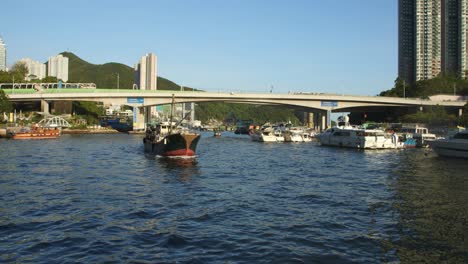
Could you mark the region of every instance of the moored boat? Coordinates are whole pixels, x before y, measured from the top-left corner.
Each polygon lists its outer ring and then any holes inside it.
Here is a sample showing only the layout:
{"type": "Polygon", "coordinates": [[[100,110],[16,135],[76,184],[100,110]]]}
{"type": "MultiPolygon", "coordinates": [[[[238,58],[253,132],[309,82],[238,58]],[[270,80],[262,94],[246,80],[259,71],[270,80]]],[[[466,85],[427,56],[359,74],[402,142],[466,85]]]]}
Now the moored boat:
{"type": "Polygon", "coordinates": [[[14,139],[57,139],[60,135],[61,134],[60,129],[56,127],[52,128],[46,127],[36,127],[28,128],[30,127],[25,127],[16,132],[12,133],[11,138],[14,139]]]}
{"type": "Polygon", "coordinates": [[[400,137],[404,138],[406,143],[404,143],[405,147],[428,147],[428,142],[432,141],[437,139],[436,135],[432,133],[429,133],[428,128],[417,125],[413,125],[415,126],[406,126],[395,130],[396,134],[400,137]]]}
{"type": "Polygon", "coordinates": [[[318,141],[323,145],[343,147],[363,149],[392,149],[401,148],[402,146],[401,142],[399,142],[397,135],[393,134],[387,133],[380,129],[368,129],[352,126],[348,124],[348,117],[346,116],[344,120],[340,121],[343,125],[331,128],[317,135],[318,141]]]}
{"type": "Polygon", "coordinates": [[[310,133],[311,132],[308,132],[306,128],[300,127],[290,127],[290,128],[284,131],[283,133],[285,142],[308,142],[312,141],[312,137],[310,133]]]}
{"type": "Polygon", "coordinates": [[[284,142],[284,138],[283,133],[277,126],[273,126],[269,124],[265,124],[258,130],[253,131],[250,135],[252,141],[267,142],[284,142]]]}
{"type": "Polygon", "coordinates": [[[113,129],[117,130],[117,131],[126,133],[130,131],[133,131],[133,118],[129,116],[102,116],[104,117],[100,117],[100,126],[105,127],[110,127],[113,129]]]}
{"type": "Polygon", "coordinates": [[[462,130],[450,137],[445,139],[441,139],[429,141],[429,145],[439,156],[455,158],[463,158],[468,159],[468,130],[462,130]]]}

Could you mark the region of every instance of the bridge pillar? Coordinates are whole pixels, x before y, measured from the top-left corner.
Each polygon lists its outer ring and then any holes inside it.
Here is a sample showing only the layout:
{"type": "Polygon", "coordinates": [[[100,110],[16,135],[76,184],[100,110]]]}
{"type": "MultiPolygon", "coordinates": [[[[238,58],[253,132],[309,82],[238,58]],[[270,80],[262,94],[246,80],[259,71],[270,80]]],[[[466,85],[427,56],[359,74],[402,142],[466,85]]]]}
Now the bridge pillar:
{"type": "Polygon", "coordinates": [[[326,111],[325,113],[321,113],[321,130],[326,130],[326,111]]]}
{"type": "Polygon", "coordinates": [[[144,130],[145,128],[145,113],[144,115],[145,108],[143,107],[134,107],[133,114],[133,129],[136,130],[144,130]]]}
{"type": "Polygon", "coordinates": [[[154,109],[153,111],[152,108],[155,109],[155,107],[145,107],[144,110],[144,119],[146,124],[151,122],[151,120],[153,113],[154,109]]]}
{"type": "Polygon", "coordinates": [[[463,114],[463,108],[459,108],[459,113],[458,114],[460,118],[463,114]]]}
{"type": "Polygon", "coordinates": [[[41,112],[48,113],[50,112],[50,108],[49,103],[45,100],[41,100],[41,112]]]}
{"type": "Polygon", "coordinates": [[[305,112],[304,115],[305,115],[304,118],[304,123],[306,123],[307,127],[310,128],[315,128],[314,119],[314,113],[312,112],[305,112]]]}

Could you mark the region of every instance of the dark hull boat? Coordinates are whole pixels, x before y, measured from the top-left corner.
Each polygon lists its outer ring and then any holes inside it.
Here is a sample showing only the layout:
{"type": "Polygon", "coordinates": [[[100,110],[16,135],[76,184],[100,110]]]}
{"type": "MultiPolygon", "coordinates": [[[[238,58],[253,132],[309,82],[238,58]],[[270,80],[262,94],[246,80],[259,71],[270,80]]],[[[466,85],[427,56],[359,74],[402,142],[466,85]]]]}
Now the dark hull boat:
{"type": "Polygon", "coordinates": [[[175,133],[164,136],[160,138],[148,136],[143,139],[145,152],[153,155],[165,157],[195,157],[197,144],[200,138],[200,134],[190,133],[175,133]]]}
{"type": "Polygon", "coordinates": [[[174,95],[173,95],[171,107],[171,113],[170,122],[163,122],[154,126],[150,124],[147,126],[145,138],[143,140],[145,152],[157,156],[172,158],[182,158],[186,157],[191,158],[195,158],[196,148],[200,138],[200,134],[191,132],[181,127],[179,128],[172,120],[172,114],[174,110],[174,95]]]}
{"type": "Polygon", "coordinates": [[[104,117],[100,117],[100,126],[105,127],[110,127],[120,132],[126,133],[130,131],[133,131],[133,119],[130,117],[107,116],[106,116],[104,117]]]}

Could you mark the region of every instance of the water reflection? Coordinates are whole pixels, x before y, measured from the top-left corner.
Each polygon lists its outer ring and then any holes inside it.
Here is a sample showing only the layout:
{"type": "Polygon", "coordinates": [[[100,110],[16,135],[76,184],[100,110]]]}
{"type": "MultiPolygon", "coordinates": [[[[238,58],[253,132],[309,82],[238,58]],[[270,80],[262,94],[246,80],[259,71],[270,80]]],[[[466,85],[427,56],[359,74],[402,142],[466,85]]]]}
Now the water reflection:
{"type": "Polygon", "coordinates": [[[468,194],[466,175],[468,168],[466,161],[458,160],[441,159],[430,153],[420,151],[402,154],[402,163],[394,170],[395,180],[394,184],[395,196],[394,207],[399,214],[398,225],[398,235],[392,238],[388,246],[395,249],[401,262],[406,263],[413,263],[417,262],[434,263],[448,262],[453,263],[466,263],[468,256],[468,248],[466,242],[468,219],[468,205],[466,201],[468,194]]]}

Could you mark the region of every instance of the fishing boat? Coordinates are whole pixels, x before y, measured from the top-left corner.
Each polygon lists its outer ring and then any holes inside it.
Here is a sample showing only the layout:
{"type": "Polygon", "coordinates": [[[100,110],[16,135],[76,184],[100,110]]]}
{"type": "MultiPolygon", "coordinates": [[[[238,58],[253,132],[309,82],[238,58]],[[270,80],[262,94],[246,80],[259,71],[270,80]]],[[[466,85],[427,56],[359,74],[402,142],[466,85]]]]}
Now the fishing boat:
{"type": "Polygon", "coordinates": [[[446,139],[441,139],[430,141],[429,142],[430,147],[440,156],[454,158],[463,158],[468,159],[468,130],[460,130],[459,132],[452,136],[446,139]]]}
{"type": "Polygon", "coordinates": [[[39,127],[35,126],[31,128],[27,127],[23,128],[16,132],[13,132],[11,136],[12,139],[57,139],[60,135],[60,129],[56,127],[53,128],[49,127],[39,127]]]}
{"type": "Polygon", "coordinates": [[[143,140],[144,146],[144,152],[157,156],[173,158],[192,158],[196,156],[196,151],[197,145],[200,139],[200,134],[191,132],[187,129],[179,126],[174,122],[172,122],[172,116],[174,104],[174,95],[171,110],[171,117],[169,122],[162,122],[154,125],[150,124],[147,127],[145,136],[143,140]]]}
{"type": "Polygon", "coordinates": [[[156,156],[169,157],[194,157],[196,153],[196,148],[200,138],[200,134],[190,132],[184,129],[177,128],[167,123],[161,123],[163,124],[149,125],[147,128],[145,137],[143,140],[145,153],[146,152],[156,156]],[[168,128],[167,133],[165,130],[168,128]]]}

